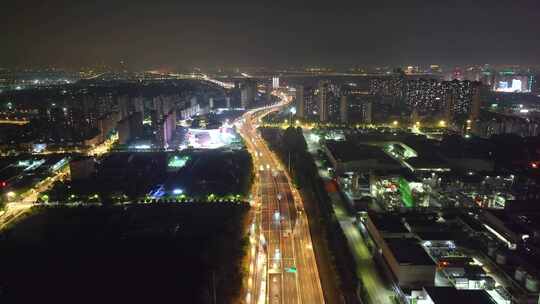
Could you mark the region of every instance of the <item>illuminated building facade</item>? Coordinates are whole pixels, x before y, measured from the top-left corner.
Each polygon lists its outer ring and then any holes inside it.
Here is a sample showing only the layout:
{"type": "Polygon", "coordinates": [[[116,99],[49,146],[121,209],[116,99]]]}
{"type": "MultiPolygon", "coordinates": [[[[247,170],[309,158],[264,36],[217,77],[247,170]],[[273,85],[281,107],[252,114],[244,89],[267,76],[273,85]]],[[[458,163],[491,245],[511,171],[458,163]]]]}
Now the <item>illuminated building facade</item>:
{"type": "Polygon", "coordinates": [[[314,118],[318,114],[319,110],[319,106],[318,101],[315,95],[315,88],[300,85],[296,87],[296,96],[295,102],[297,114],[296,115],[300,118],[305,119],[309,119],[314,118]]]}
{"type": "Polygon", "coordinates": [[[329,115],[328,111],[329,111],[328,107],[329,91],[329,85],[327,81],[320,81],[319,84],[318,96],[319,104],[319,121],[324,122],[328,121],[329,115]]]}
{"type": "Polygon", "coordinates": [[[280,81],[279,77],[273,77],[272,80],[272,85],[273,89],[277,89],[280,88],[280,81]]]}
{"type": "Polygon", "coordinates": [[[404,104],[410,113],[414,110],[420,115],[436,115],[443,114],[447,117],[456,117],[456,115],[471,115],[478,117],[479,110],[481,102],[480,92],[481,86],[480,82],[452,80],[454,81],[441,81],[433,79],[407,79],[395,77],[389,77],[385,79],[379,78],[372,80],[370,88],[370,93],[381,98],[387,98],[398,104],[404,104]]]}

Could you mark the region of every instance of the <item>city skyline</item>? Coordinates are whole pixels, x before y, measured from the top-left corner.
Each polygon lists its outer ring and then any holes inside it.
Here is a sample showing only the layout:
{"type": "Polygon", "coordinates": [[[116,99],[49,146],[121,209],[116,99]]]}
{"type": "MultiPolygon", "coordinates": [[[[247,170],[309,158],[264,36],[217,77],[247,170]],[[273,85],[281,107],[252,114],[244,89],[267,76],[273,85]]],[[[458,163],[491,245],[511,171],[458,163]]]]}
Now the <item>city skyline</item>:
{"type": "Polygon", "coordinates": [[[103,302],[110,303],[269,304],[540,304],[540,56],[540,5],[531,0],[509,1],[347,0],[277,1],[143,0],[46,1],[28,0],[1,3],[0,104],[0,261],[0,303],[46,303],[103,302]]]}
{"type": "Polygon", "coordinates": [[[20,3],[2,3],[1,16],[5,24],[1,37],[5,47],[0,50],[0,66],[58,65],[64,67],[76,67],[103,62],[109,64],[123,62],[135,69],[158,67],[175,68],[201,66],[245,65],[268,66],[308,65],[368,65],[437,64],[454,65],[476,63],[509,64],[540,64],[536,54],[540,51],[540,42],[535,39],[535,30],[540,27],[538,4],[533,1],[524,1],[512,6],[486,1],[471,3],[460,1],[451,5],[418,0],[399,4],[390,1],[366,2],[339,1],[330,3],[320,1],[287,3],[279,1],[265,4],[243,1],[230,1],[225,4],[216,4],[209,1],[187,2],[160,1],[151,5],[139,1],[126,1],[82,3],[59,0],[42,5],[36,1],[20,3]]]}

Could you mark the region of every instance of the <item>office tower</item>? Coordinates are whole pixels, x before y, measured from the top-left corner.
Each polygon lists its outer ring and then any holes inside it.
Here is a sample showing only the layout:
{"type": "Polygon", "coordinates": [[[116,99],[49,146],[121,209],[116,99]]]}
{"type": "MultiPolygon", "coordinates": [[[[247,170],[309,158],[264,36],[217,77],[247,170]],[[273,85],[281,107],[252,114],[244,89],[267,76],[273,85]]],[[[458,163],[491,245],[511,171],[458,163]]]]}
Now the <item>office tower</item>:
{"type": "Polygon", "coordinates": [[[329,89],[328,87],[329,85],[327,81],[320,81],[319,84],[319,90],[318,94],[319,104],[319,120],[322,122],[326,122],[328,119],[328,93],[329,89]]]}
{"type": "Polygon", "coordinates": [[[348,121],[348,96],[346,95],[342,95],[340,99],[340,122],[343,123],[347,123],[348,121]]]}
{"type": "Polygon", "coordinates": [[[278,89],[280,86],[280,81],[279,77],[273,77],[272,80],[272,85],[273,89],[278,89]]]}

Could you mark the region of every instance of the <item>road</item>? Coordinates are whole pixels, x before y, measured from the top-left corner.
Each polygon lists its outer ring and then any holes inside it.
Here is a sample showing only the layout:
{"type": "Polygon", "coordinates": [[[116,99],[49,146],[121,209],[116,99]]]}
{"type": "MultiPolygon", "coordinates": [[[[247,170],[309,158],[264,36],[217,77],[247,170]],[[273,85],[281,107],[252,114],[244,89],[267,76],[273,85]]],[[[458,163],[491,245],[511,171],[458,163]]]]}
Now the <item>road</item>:
{"type": "Polygon", "coordinates": [[[254,161],[254,167],[257,171],[253,197],[256,219],[252,228],[252,243],[250,274],[246,302],[251,303],[270,303],[274,304],[293,303],[324,303],[323,293],[312,244],[307,218],[303,210],[303,203],[298,192],[292,186],[290,178],[274,153],[270,151],[263,139],[258,135],[256,127],[262,117],[273,111],[277,111],[284,103],[272,107],[248,111],[243,117],[239,131],[246,143],[246,147],[253,157],[254,161]],[[253,231],[259,231],[258,237],[253,231]]]}
{"type": "Polygon", "coordinates": [[[47,190],[58,180],[66,178],[69,174],[69,166],[65,166],[65,167],[59,170],[52,176],[48,177],[42,181],[36,184],[33,188],[17,197],[18,200],[7,203],[4,209],[0,213],[0,230],[29,210],[34,204],[34,203],[38,198],[39,193],[43,192],[47,190]]]}

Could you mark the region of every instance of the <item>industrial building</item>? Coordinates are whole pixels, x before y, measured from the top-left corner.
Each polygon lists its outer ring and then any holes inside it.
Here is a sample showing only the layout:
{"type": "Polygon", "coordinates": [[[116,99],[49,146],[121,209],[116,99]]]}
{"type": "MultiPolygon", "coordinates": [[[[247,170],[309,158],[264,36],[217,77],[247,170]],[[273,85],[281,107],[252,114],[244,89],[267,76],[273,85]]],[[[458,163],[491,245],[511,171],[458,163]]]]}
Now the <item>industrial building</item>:
{"type": "Polygon", "coordinates": [[[412,234],[407,230],[399,217],[395,216],[384,217],[371,214],[366,219],[366,226],[368,231],[376,246],[376,250],[390,271],[394,280],[398,283],[400,287],[417,288],[434,285],[436,269],[435,263],[419,243],[416,238],[412,238],[412,234]]]}
{"type": "Polygon", "coordinates": [[[326,140],[323,146],[325,152],[337,174],[341,174],[347,172],[361,171],[366,172],[377,170],[396,170],[402,168],[400,164],[382,151],[380,148],[368,145],[359,144],[349,141],[342,141],[326,140]]]}

